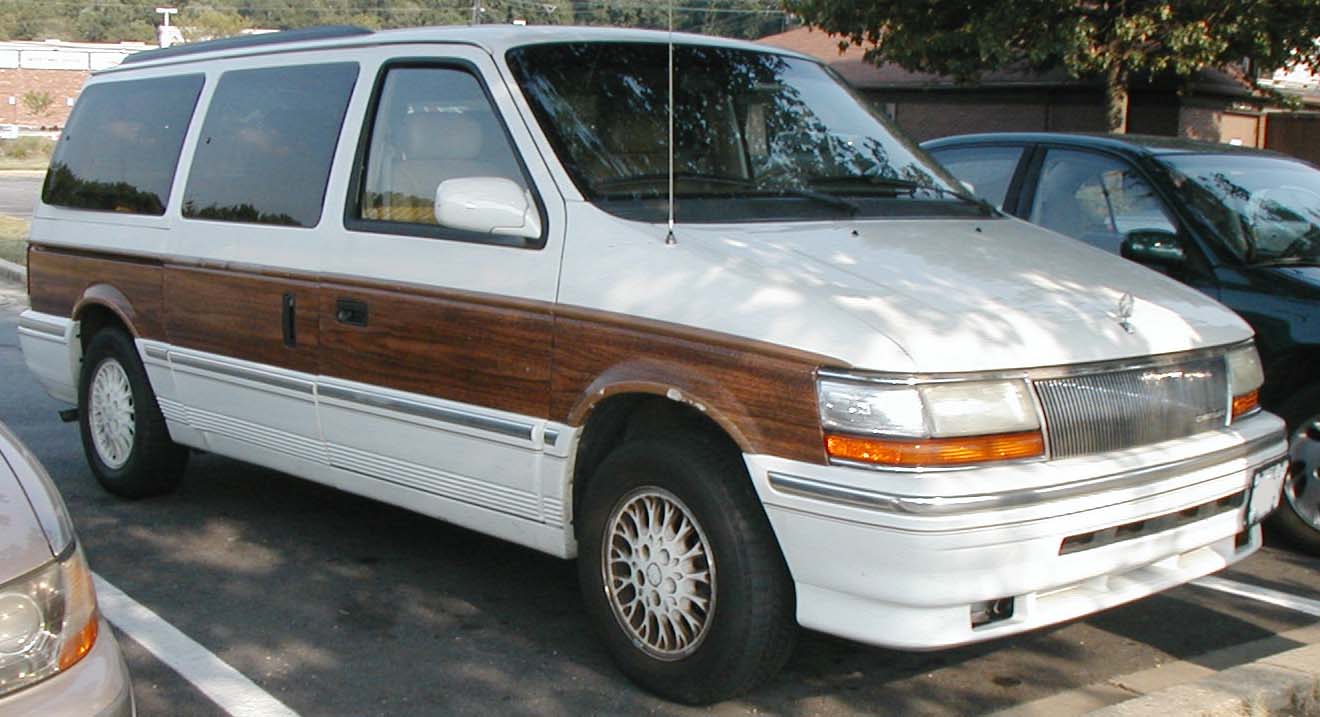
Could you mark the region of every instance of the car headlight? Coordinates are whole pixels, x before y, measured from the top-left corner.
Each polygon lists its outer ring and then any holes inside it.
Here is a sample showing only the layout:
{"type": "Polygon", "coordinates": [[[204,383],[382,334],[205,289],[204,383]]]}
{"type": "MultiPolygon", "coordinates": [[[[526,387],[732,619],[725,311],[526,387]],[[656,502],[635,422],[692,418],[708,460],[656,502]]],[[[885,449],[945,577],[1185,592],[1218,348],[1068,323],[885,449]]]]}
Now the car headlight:
{"type": "Polygon", "coordinates": [[[66,556],[24,576],[0,586],[0,696],[23,688],[72,667],[90,651],[97,637],[98,619],[92,578],[80,549],[75,546],[66,556]]]}
{"type": "Polygon", "coordinates": [[[880,383],[830,375],[818,380],[819,409],[828,456],[834,460],[908,467],[937,467],[1042,457],[1045,451],[1040,419],[1027,383],[1019,379],[880,383]]]}
{"type": "Polygon", "coordinates": [[[1264,381],[1263,370],[1257,350],[1253,343],[1233,349],[1227,355],[1228,382],[1231,399],[1231,421],[1250,414],[1259,410],[1259,391],[1264,381]]]}

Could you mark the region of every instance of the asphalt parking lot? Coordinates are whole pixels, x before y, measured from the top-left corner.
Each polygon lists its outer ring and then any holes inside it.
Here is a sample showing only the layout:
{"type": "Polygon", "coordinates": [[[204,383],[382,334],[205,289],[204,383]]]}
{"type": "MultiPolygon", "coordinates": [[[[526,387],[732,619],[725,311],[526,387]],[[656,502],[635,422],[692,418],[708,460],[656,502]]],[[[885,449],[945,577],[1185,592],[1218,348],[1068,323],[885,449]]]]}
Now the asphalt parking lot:
{"type": "MultiPolygon", "coordinates": [[[[426,518],[221,457],[196,454],[179,493],[136,503],[116,499],[100,490],[85,465],[75,425],[60,422],[56,404],[35,385],[23,365],[15,334],[16,318],[25,301],[19,286],[0,287],[0,415],[46,464],[67,500],[94,569],[103,580],[251,681],[251,692],[301,715],[568,714],[983,714],[1074,691],[1116,690],[1122,676],[1161,666],[1171,678],[1191,667],[1219,668],[1320,639],[1320,615],[1192,586],[1028,636],[939,653],[911,654],[872,648],[805,632],[790,665],[768,686],[742,699],[699,711],[675,706],[638,691],[613,668],[582,613],[571,564],[426,518]]],[[[197,685],[213,688],[214,676],[185,669],[192,681],[142,647],[160,636],[138,632],[136,638],[121,634],[141,715],[226,715],[197,685]]],[[[1320,601],[1320,561],[1271,546],[1221,577],[1320,601]]],[[[162,650],[165,660],[188,666],[189,660],[162,650]]]]}
{"type": "Polygon", "coordinates": [[[21,171],[19,172],[0,172],[0,215],[8,215],[23,218],[31,218],[34,203],[40,192],[41,185],[44,179],[44,171],[21,171]]]}

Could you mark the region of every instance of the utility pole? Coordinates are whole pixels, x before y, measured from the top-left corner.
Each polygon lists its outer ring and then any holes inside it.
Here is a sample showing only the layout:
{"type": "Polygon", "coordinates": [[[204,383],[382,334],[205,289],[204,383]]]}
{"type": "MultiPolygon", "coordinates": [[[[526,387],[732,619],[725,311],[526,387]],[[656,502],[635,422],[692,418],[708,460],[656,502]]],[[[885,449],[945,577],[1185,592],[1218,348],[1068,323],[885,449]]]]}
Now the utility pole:
{"type": "Polygon", "coordinates": [[[182,42],[181,38],[171,26],[170,19],[172,15],[177,14],[178,9],[173,7],[156,7],[155,12],[163,17],[163,23],[158,29],[158,45],[163,48],[173,45],[177,41],[182,42]]]}
{"type": "Polygon", "coordinates": [[[470,24],[474,25],[478,24],[480,8],[480,0],[473,0],[471,13],[471,19],[470,24]]]}

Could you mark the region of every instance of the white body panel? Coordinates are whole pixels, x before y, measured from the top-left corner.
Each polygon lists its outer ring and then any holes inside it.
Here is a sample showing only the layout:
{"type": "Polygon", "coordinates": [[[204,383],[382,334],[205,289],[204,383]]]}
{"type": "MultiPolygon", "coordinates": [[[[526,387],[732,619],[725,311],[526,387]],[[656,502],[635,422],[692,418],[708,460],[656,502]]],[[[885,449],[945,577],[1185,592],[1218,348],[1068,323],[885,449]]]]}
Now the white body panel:
{"type": "Polygon", "coordinates": [[[158,341],[137,341],[172,438],[182,444],[264,466],[419,512],[563,557],[571,557],[575,549],[562,486],[574,433],[567,425],[320,376],[281,369],[175,347],[158,341]],[[261,396],[258,407],[241,410],[211,387],[231,387],[230,396],[261,396]],[[320,417],[320,428],[308,437],[293,430],[307,411],[320,417]],[[171,388],[191,382],[207,388],[189,394],[198,404],[177,399],[171,388]],[[235,417],[239,413],[260,413],[260,423],[235,417]]]}

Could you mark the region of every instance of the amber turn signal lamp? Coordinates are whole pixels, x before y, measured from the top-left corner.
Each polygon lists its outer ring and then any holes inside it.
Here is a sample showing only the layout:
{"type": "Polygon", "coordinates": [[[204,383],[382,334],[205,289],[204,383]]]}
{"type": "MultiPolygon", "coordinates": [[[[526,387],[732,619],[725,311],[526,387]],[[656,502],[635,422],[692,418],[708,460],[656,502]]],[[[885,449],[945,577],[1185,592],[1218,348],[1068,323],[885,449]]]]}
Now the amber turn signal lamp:
{"type": "Polygon", "coordinates": [[[94,611],[85,625],[74,635],[69,638],[62,647],[59,656],[59,669],[62,671],[72,666],[82,659],[92,648],[97,638],[99,629],[97,615],[94,611]]]}
{"type": "Polygon", "coordinates": [[[1039,430],[1014,433],[948,438],[897,439],[836,434],[826,434],[825,441],[827,453],[832,458],[857,462],[906,467],[938,467],[1042,457],[1045,451],[1043,435],[1039,430]]]}
{"type": "Polygon", "coordinates": [[[1232,420],[1235,420],[1258,409],[1259,407],[1259,390],[1253,390],[1247,393],[1239,395],[1233,397],[1231,409],[1232,411],[1232,420]]]}

